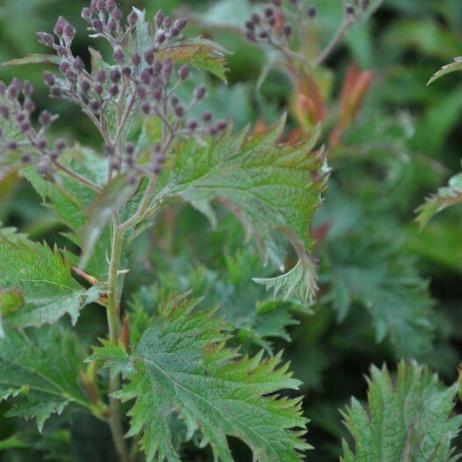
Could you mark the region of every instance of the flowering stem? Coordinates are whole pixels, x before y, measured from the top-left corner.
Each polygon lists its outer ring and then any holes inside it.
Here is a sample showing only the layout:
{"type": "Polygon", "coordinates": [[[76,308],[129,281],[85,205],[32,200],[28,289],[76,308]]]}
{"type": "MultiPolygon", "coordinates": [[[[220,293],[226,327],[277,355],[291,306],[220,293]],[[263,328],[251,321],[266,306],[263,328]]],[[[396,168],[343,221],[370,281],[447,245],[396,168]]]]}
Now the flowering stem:
{"type": "Polygon", "coordinates": [[[68,168],[59,162],[60,161],[55,160],[54,162],[53,160],[53,165],[58,169],[64,173],[82,184],[96,192],[100,193],[102,190],[99,186],[87,178],[80,175],[74,171],[68,168]]]}
{"type": "MultiPolygon", "coordinates": [[[[108,283],[108,294],[107,315],[110,340],[116,344],[119,342],[120,334],[120,300],[121,288],[117,286],[123,247],[126,231],[120,229],[117,214],[113,215],[113,230],[111,256],[108,283]]],[[[119,400],[111,396],[120,389],[120,375],[111,372],[109,388],[110,396],[108,421],[111,431],[112,436],[119,458],[123,462],[129,462],[129,456],[126,442],[124,438],[124,433],[121,419],[120,404],[119,400]]]]}

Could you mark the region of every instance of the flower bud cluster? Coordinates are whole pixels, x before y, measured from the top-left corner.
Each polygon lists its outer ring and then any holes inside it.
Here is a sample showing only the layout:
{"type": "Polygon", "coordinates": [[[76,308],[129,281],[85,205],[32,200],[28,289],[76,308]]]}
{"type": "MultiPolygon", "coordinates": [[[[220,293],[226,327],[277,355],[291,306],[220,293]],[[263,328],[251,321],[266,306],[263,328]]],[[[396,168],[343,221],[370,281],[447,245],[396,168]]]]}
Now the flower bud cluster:
{"type": "Polygon", "coordinates": [[[47,133],[52,123],[56,120],[57,116],[43,110],[38,116],[38,123],[33,122],[32,118],[37,106],[32,98],[33,88],[31,83],[27,81],[22,82],[14,78],[8,87],[4,82],[0,81],[0,126],[8,127],[12,130],[0,130],[0,151],[13,155],[17,155],[23,163],[35,165],[39,172],[43,174],[50,172],[58,160],[59,156],[66,147],[66,143],[61,139],[52,144],[47,138],[47,133]]]}
{"type": "Polygon", "coordinates": [[[164,164],[168,152],[174,140],[187,136],[217,135],[226,128],[226,121],[213,122],[212,114],[204,113],[199,121],[188,117],[190,109],[206,97],[207,92],[204,86],[197,87],[190,101],[184,103],[177,95],[178,88],[189,78],[190,68],[186,65],[176,67],[166,52],[161,52],[182,39],[182,34],[188,22],[186,18],[172,19],[159,10],[150,25],[134,10],[125,18],[115,0],[92,0],[89,6],[82,10],[82,15],[94,37],[101,37],[108,41],[112,50],[113,64],[103,64],[98,71],[88,72],[81,58],[73,55],[71,48],[76,29],[61,16],[58,20],[52,33],[38,32],[38,40],[46,46],[53,49],[59,58],[58,73],[46,72],[43,77],[51,96],[67,99],[79,105],[101,133],[105,146],[105,151],[110,160],[108,177],[121,172],[128,172],[134,177],[144,173],[158,174],[164,164]],[[162,126],[162,137],[152,149],[152,157],[149,165],[138,166],[136,147],[126,139],[127,126],[135,114],[145,117],[158,117],[162,126]],[[142,44],[142,49],[133,46],[138,26],[150,31],[149,41],[142,44]],[[109,120],[115,112],[118,116],[115,125],[109,120]]]}

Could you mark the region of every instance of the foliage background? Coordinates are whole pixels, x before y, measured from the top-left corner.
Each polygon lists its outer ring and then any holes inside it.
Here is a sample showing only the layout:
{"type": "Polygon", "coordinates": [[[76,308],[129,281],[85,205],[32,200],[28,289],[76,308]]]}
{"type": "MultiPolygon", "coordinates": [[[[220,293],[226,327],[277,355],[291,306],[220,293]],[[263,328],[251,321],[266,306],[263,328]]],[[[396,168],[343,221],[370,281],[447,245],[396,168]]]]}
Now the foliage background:
{"type": "MultiPolygon", "coordinates": [[[[387,362],[392,370],[400,357],[419,350],[419,360],[429,364],[448,384],[455,382],[462,348],[462,209],[450,209],[420,231],[415,222],[415,210],[427,195],[460,169],[462,126],[462,79],[456,73],[427,88],[425,83],[436,70],[462,53],[462,11],[459,0],[386,0],[376,15],[368,22],[355,28],[329,59],[320,78],[335,118],[338,98],[349,65],[354,62],[362,68],[374,70],[374,80],[356,122],[345,134],[345,143],[329,153],[333,173],[325,203],[316,222],[320,230],[328,223],[329,233],[318,247],[322,283],[320,297],[311,315],[298,315],[299,325],[289,327],[292,343],[278,338],[274,342],[292,362],[295,376],[304,381],[305,413],[311,420],[309,442],[316,447],[316,461],[323,462],[338,460],[343,429],[339,412],[353,395],[364,400],[366,387],[364,377],[370,365],[387,362]],[[417,316],[419,307],[426,304],[417,290],[399,294],[392,291],[408,277],[415,277],[419,284],[428,279],[434,306],[430,315],[432,341],[430,349],[414,348],[422,332],[411,332],[410,345],[397,345],[392,335],[377,343],[380,321],[389,329],[401,329],[380,315],[393,308],[392,317],[417,316]],[[346,269],[348,290],[341,286],[340,269],[346,269]],[[379,313],[365,309],[371,300],[379,313]]],[[[133,289],[141,282],[152,283],[152,267],[165,274],[184,275],[183,282],[165,280],[165,284],[190,286],[196,277],[198,290],[206,288],[213,302],[245,308],[262,294],[249,287],[248,279],[238,268],[255,267],[254,248],[240,253],[242,235],[230,220],[225,220],[205,239],[203,231],[210,228],[203,218],[191,211],[179,210],[175,216],[166,218],[160,230],[141,241],[135,255],[138,266],[129,279],[133,289]],[[207,278],[198,267],[199,263],[215,274],[207,278]]],[[[244,0],[151,0],[123,1],[125,8],[135,5],[152,13],[160,7],[169,12],[185,7],[197,12],[197,26],[231,51],[228,88],[212,80],[211,109],[220,116],[231,116],[237,126],[264,121],[270,125],[293,100],[292,88],[282,72],[272,71],[259,93],[254,90],[265,59],[262,52],[239,37],[232,27],[244,24],[248,6],[244,0]],[[225,7],[233,7],[232,25],[222,15],[225,7]],[[214,22],[213,27],[203,26],[202,21],[214,22]]],[[[35,39],[35,30],[50,30],[58,12],[83,29],[79,14],[85,0],[0,0],[0,62],[41,50],[35,39]]],[[[59,229],[30,187],[10,175],[0,177],[0,222],[26,230],[33,239],[63,242],[59,229]]],[[[97,423],[90,421],[82,428],[77,415],[71,445],[75,460],[88,460],[90,447],[98,447],[98,453],[91,453],[91,460],[111,460],[97,423]]],[[[57,129],[96,146],[96,135],[77,109],[67,104],[52,102],[62,116],[57,129]]],[[[317,1],[321,13],[312,30],[314,47],[331,35],[342,14],[339,0],[317,1]]],[[[102,313],[87,312],[79,323],[81,333],[89,338],[104,330],[102,313]]],[[[0,79],[9,80],[13,73],[39,84],[42,68],[0,68],[0,79]]],[[[9,436],[19,421],[0,419],[0,439],[9,436]]],[[[46,441],[60,454],[61,440],[46,441]]],[[[40,84],[40,104],[50,104],[40,84]]],[[[79,53],[85,54],[88,43],[78,42],[79,53]]],[[[245,448],[237,448],[241,460],[246,460],[245,448]]],[[[0,404],[0,416],[6,407],[0,404]]]]}

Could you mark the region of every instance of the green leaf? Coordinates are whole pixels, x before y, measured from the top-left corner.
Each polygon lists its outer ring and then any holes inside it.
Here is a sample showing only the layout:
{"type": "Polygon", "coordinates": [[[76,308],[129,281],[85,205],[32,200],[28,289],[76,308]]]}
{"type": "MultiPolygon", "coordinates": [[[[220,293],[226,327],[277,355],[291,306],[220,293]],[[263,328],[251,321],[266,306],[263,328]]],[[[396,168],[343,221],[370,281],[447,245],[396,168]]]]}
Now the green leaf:
{"type": "Polygon", "coordinates": [[[285,267],[280,255],[285,249],[276,238],[278,232],[283,234],[293,245],[301,262],[292,273],[283,279],[288,285],[265,283],[278,287],[282,297],[297,296],[305,302],[311,298],[316,288],[312,262],[309,256],[312,244],[309,234],[309,228],[314,214],[319,204],[327,175],[322,152],[312,153],[320,133],[319,128],[307,142],[295,145],[279,143],[285,126],[283,119],[275,128],[262,135],[249,136],[247,130],[235,135],[229,131],[216,141],[206,145],[198,145],[193,141],[186,141],[177,148],[170,183],[161,195],[182,198],[207,216],[215,226],[217,222],[211,202],[216,201],[230,210],[242,223],[248,238],[254,237],[265,260],[272,259],[281,269],[285,267]]]}
{"type": "Polygon", "coordinates": [[[438,190],[437,194],[429,198],[422,207],[418,210],[418,215],[417,220],[421,227],[424,227],[434,216],[452,205],[462,204],[462,172],[450,178],[448,187],[443,187],[438,190]]]}
{"type": "MultiPolygon", "coordinates": [[[[200,436],[200,447],[210,445],[217,461],[229,462],[233,461],[227,441],[228,435],[238,438],[246,443],[253,452],[255,461],[264,462],[277,461],[294,462],[302,460],[300,452],[310,448],[301,438],[307,422],[301,415],[301,399],[278,398],[276,394],[283,389],[297,389],[300,383],[287,372],[288,365],[280,365],[281,355],[263,360],[262,353],[253,358],[241,357],[237,351],[226,348],[225,343],[228,337],[222,321],[217,320],[212,313],[194,310],[196,302],[180,298],[171,298],[159,308],[157,316],[150,327],[144,332],[139,343],[130,358],[133,371],[127,374],[128,383],[115,396],[125,401],[136,400],[130,412],[131,426],[128,436],[141,435],[141,444],[147,455],[147,461],[180,461],[179,454],[173,443],[172,423],[178,418],[184,424],[188,441],[195,435],[200,436]]],[[[114,354],[108,357],[109,363],[114,360],[114,354]]]]}
{"type": "Polygon", "coordinates": [[[12,409],[8,415],[23,417],[27,419],[36,418],[40,432],[44,423],[52,414],[60,414],[68,403],[74,403],[86,409],[91,409],[92,405],[82,390],[79,383],[79,375],[81,360],[78,350],[76,338],[70,333],[58,327],[34,330],[8,335],[0,341],[0,401],[14,397],[12,409]]]}
{"type": "Polygon", "coordinates": [[[80,311],[85,305],[94,301],[98,298],[98,291],[95,287],[88,290],[82,287],[73,279],[69,262],[61,255],[57,249],[53,250],[45,244],[41,244],[30,241],[23,234],[17,234],[13,228],[0,229],[0,289],[15,289],[21,292],[25,304],[20,308],[9,314],[8,318],[15,327],[41,326],[54,323],[67,313],[71,317],[73,324],[77,321],[80,311]]]}
{"type": "Polygon", "coordinates": [[[16,311],[24,304],[24,299],[22,291],[17,289],[7,289],[5,290],[0,290],[0,338],[3,338],[5,334],[3,328],[2,319],[3,317],[16,311]]]}
{"type": "Polygon", "coordinates": [[[374,366],[371,371],[371,377],[368,381],[368,406],[363,406],[355,398],[344,414],[345,423],[354,440],[354,449],[345,442],[343,444],[344,454],[341,460],[345,462],[454,462],[458,459],[451,448],[451,442],[458,434],[462,421],[462,416],[452,416],[454,401],[457,390],[456,386],[447,388],[425,368],[414,363],[408,364],[402,362],[398,368],[397,376],[394,380],[385,367],[380,370],[374,366]]]}
{"type": "Polygon", "coordinates": [[[214,42],[203,38],[194,38],[181,41],[179,44],[165,46],[158,51],[158,56],[160,60],[170,59],[174,62],[181,64],[188,64],[199,69],[204,70],[216,76],[224,82],[227,82],[226,74],[227,70],[225,56],[227,52],[226,50],[214,42]]]}
{"type": "Polygon", "coordinates": [[[368,311],[373,323],[377,342],[383,341],[385,337],[389,338],[398,357],[424,357],[432,346],[432,303],[427,282],[419,277],[413,261],[403,253],[400,245],[392,244],[390,239],[379,236],[373,228],[368,228],[368,238],[364,233],[345,235],[338,237],[330,243],[328,252],[320,257],[322,264],[321,281],[329,285],[323,300],[327,303],[331,303],[338,314],[339,321],[345,319],[352,305],[357,302],[368,311]]]}
{"type": "Polygon", "coordinates": [[[454,62],[444,66],[437,72],[432,77],[427,84],[428,85],[429,85],[440,78],[446,75],[457,71],[461,71],[462,69],[462,58],[458,57],[457,59],[456,57],[454,62]]]}

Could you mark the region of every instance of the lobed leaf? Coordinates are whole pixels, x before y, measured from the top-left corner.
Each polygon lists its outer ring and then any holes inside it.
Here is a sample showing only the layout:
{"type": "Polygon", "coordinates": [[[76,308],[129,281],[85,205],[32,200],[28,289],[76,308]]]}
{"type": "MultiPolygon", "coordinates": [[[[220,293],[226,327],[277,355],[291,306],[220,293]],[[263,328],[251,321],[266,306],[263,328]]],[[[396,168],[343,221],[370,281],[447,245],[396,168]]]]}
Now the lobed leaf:
{"type": "Polygon", "coordinates": [[[200,434],[200,447],[210,445],[216,461],[229,462],[233,461],[227,440],[228,435],[238,438],[246,443],[253,452],[255,461],[264,462],[283,460],[287,462],[302,460],[300,452],[310,448],[301,438],[307,421],[301,415],[301,404],[299,399],[280,398],[275,395],[282,389],[297,389],[300,383],[287,372],[288,365],[280,366],[281,355],[263,360],[262,353],[252,358],[240,356],[237,351],[225,347],[227,336],[224,324],[209,312],[195,310],[196,302],[180,298],[167,300],[160,308],[150,327],[145,330],[138,345],[129,358],[131,367],[127,367],[127,358],[116,348],[106,344],[103,351],[96,351],[96,357],[119,370],[126,371],[127,382],[115,396],[125,401],[136,400],[130,412],[131,426],[128,436],[140,435],[141,446],[146,452],[148,461],[180,461],[179,454],[174,442],[173,424],[179,420],[185,428],[186,440],[200,434]]]}
{"type": "Polygon", "coordinates": [[[415,363],[407,364],[403,362],[398,366],[397,379],[393,379],[386,368],[379,369],[374,366],[371,370],[371,377],[368,381],[369,388],[367,407],[354,399],[344,413],[345,424],[354,439],[354,448],[344,441],[342,462],[455,462],[458,458],[451,447],[451,442],[458,435],[462,420],[462,415],[452,415],[457,386],[447,388],[425,368],[415,363]]]}
{"type": "Polygon", "coordinates": [[[280,255],[284,248],[276,238],[277,232],[282,233],[293,245],[301,261],[292,274],[298,277],[284,277],[287,286],[265,282],[268,286],[277,285],[282,298],[294,296],[305,302],[310,300],[316,289],[313,265],[309,255],[312,245],[309,235],[309,228],[314,214],[320,202],[327,175],[322,152],[315,153],[311,152],[317,142],[320,133],[319,129],[304,143],[293,145],[279,143],[285,126],[283,119],[275,128],[264,134],[249,136],[247,130],[235,135],[229,131],[214,143],[199,146],[193,141],[186,141],[177,148],[170,182],[161,195],[181,198],[206,215],[214,225],[218,222],[211,204],[217,201],[232,212],[242,223],[248,238],[254,237],[265,260],[272,259],[281,269],[285,266],[280,255]]]}
{"type": "Polygon", "coordinates": [[[0,400],[13,399],[13,406],[9,415],[23,417],[27,419],[36,419],[40,432],[46,420],[53,414],[60,414],[69,403],[74,403],[87,410],[92,409],[92,404],[82,390],[79,381],[79,374],[81,359],[76,338],[70,332],[55,326],[50,328],[31,330],[13,335],[8,335],[0,341],[0,400]]]}
{"type": "Polygon", "coordinates": [[[53,324],[67,313],[74,324],[77,320],[81,309],[98,298],[98,291],[95,287],[88,290],[80,286],[72,277],[70,264],[57,249],[52,249],[46,245],[33,242],[29,240],[22,234],[17,234],[13,228],[2,228],[0,232],[0,289],[15,290],[18,295],[24,302],[20,309],[16,305],[14,310],[9,310],[8,318],[13,326],[20,328],[32,326],[38,327],[47,324],[53,324]]]}

